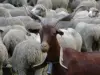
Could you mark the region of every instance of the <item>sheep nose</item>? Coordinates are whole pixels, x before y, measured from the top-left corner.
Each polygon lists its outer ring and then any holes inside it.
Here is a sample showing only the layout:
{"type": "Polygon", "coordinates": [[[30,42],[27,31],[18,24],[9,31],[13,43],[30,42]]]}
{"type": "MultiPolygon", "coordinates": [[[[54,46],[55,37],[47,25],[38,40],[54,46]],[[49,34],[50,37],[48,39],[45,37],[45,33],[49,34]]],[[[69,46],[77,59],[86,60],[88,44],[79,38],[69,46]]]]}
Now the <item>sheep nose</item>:
{"type": "Polygon", "coordinates": [[[47,42],[43,42],[41,45],[42,52],[47,52],[49,48],[49,46],[47,42]]]}
{"type": "Polygon", "coordinates": [[[47,43],[42,43],[42,47],[46,47],[47,45],[47,43]]]}

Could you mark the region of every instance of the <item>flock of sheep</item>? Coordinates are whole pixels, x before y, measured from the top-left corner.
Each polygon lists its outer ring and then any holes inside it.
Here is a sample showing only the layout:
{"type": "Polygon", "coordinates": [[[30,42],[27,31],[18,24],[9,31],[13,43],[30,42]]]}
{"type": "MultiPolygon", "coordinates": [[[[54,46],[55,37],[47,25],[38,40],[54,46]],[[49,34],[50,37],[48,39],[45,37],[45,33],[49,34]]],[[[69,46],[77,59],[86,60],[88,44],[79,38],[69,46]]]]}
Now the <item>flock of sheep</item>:
{"type": "Polygon", "coordinates": [[[3,75],[3,67],[11,68],[13,69],[12,73],[14,74],[23,75],[27,75],[27,70],[31,68],[33,71],[34,69],[34,75],[47,75],[48,65],[43,68],[35,69],[35,65],[36,66],[44,62],[46,58],[47,54],[47,53],[41,51],[41,42],[40,37],[38,33],[39,29],[41,29],[42,26],[40,22],[37,18],[37,15],[39,18],[39,16],[43,19],[45,16],[45,18],[47,20],[42,20],[46,22],[44,23],[51,21],[49,22],[53,22],[59,18],[59,19],[65,16],[71,15],[73,16],[69,17],[69,21],[68,22],[65,18],[64,21],[57,22],[57,26],[62,32],[63,30],[64,34],[63,36],[59,35],[57,35],[57,38],[59,42],[61,47],[64,48],[66,47],[74,49],[79,51],[80,52],[86,52],[99,51],[100,49],[100,13],[99,15],[100,8],[100,4],[99,6],[100,0],[0,0],[0,75],[3,75]]]}

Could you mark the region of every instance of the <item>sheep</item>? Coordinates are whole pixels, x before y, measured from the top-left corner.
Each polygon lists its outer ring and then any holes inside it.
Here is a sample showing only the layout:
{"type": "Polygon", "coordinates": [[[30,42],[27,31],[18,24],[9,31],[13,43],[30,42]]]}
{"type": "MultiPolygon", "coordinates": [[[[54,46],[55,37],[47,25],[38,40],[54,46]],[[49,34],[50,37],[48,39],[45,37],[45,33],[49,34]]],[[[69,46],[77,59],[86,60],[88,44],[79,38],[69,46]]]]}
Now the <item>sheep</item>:
{"type": "Polygon", "coordinates": [[[18,18],[22,21],[24,25],[27,30],[32,29],[30,30],[39,29],[41,28],[41,23],[35,21],[35,20],[28,16],[19,16],[15,18],[18,18]]]}
{"type": "Polygon", "coordinates": [[[6,8],[2,7],[0,7],[0,17],[11,17],[11,16],[9,12],[6,8]]]}
{"type": "Polygon", "coordinates": [[[56,13],[58,13],[62,11],[66,12],[67,14],[68,12],[68,10],[64,8],[58,8],[54,11],[56,11],[56,13]]]}
{"type": "MultiPolygon", "coordinates": [[[[84,1],[88,3],[89,2],[94,2],[95,5],[96,1],[94,0],[70,0],[69,3],[68,7],[73,11],[79,6],[81,5],[85,5],[81,3],[85,2],[84,1]]],[[[87,5],[86,4],[86,6],[87,6],[87,5]]]]}
{"type": "Polygon", "coordinates": [[[45,15],[45,13],[48,14],[49,13],[48,11],[47,13],[48,9],[53,9],[54,10],[58,8],[63,8],[67,9],[67,7],[69,0],[62,0],[64,1],[58,0],[45,0],[47,1],[43,0],[38,0],[37,3],[32,10],[33,12],[34,13],[39,15],[40,16],[45,17],[41,15],[45,15]]]}
{"type": "Polygon", "coordinates": [[[45,6],[41,4],[37,4],[37,6],[36,4],[32,10],[31,10],[33,13],[43,17],[48,16],[53,16],[62,11],[66,12],[67,13],[69,12],[64,8],[58,8],[55,10],[49,9],[45,7],[45,6]]]}
{"type": "Polygon", "coordinates": [[[22,21],[18,18],[12,17],[6,17],[8,18],[4,17],[0,17],[0,26],[4,26],[13,25],[24,25],[22,21]]]}
{"type": "MultiPolygon", "coordinates": [[[[36,11],[34,8],[30,11],[27,9],[26,10],[29,14],[30,18],[31,16],[34,20],[35,18],[35,17],[31,15],[30,16],[30,12],[32,14],[34,14],[44,17],[48,17],[48,18],[52,17],[57,18],[57,14],[58,15],[62,17],[65,15],[69,15],[69,14],[66,9],[62,8],[57,8],[56,10],[48,9],[44,8],[46,7],[41,8],[41,4],[39,7],[38,6],[36,7],[42,9],[40,10],[44,9],[43,10],[41,13],[38,13],[38,9],[36,11]],[[34,12],[34,10],[35,10],[35,11],[34,12]],[[36,12],[37,13],[35,13],[35,12],[36,12]]],[[[60,28],[66,28],[70,27],[70,22],[68,21],[59,21],[61,22],[57,23],[57,26],[60,28]]]]}
{"type": "Polygon", "coordinates": [[[34,21],[31,17],[27,16],[18,16],[16,17],[10,17],[5,19],[7,20],[5,20],[7,25],[19,25],[28,26],[26,25],[30,24],[30,22],[33,22],[34,25],[34,21]]]}
{"type": "Polygon", "coordinates": [[[11,29],[7,32],[3,38],[3,42],[7,49],[9,54],[9,57],[11,57],[13,53],[13,51],[16,45],[24,40],[26,40],[28,36],[32,35],[26,30],[24,26],[22,26],[18,25],[20,26],[16,25],[11,28],[13,29],[11,29]]]}
{"type": "Polygon", "coordinates": [[[54,9],[59,8],[63,8],[67,9],[68,5],[68,4],[70,0],[51,0],[52,2],[52,8],[54,9]]]}
{"type": "Polygon", "coordinates": [[[13,25],[15,26],[8,25],[10,26],[0,26],[0,29],[4,30],[3,31],[2,35],[1,35],[3,39],[4,37],[5,36],[8,31],[9,33],[9,30],[14,29],[18,29],[22,30],[26,32],[26,30],[23,26],[17,25],[13,25]]]}
{"type": "Polygon", "coordinates": [[[98,10],[94,11],[94,9],[97,9],[95,7],[91,7],[88,12],[87,9],[84,7],[82,7],[77,10],[76,11],[76,12],[73,18],[70,23],[72,27],[73,28],[77,27],[76,26],[79,22],[83,22],[91,24],[99,24],[100,22],[100,18],[98,10]],[[90,12],[92,12],[92,15],[90,17],[90,12]],[[92,10],[90,9],[95,8],[92,10]],[[81,8],[82,8],[82,9],[81,10],[81,8]],[[93,18],[93,16],[94,16],[94,17],[93,18]]]}
{"type": "Polygon", "coordinates": [[[58,33],[57,38],[57,39],[59,43],[62,48],[66,48],[66,47],[74,49],[80,52],[81,52],[82,42],[82,38],[80,34],[74,29],[70,28],[66,29],[60,29],[63,33],[64,31],[64,35],[60,36],[58,33]]]}
{"type": "MultiPolygon", "coordinates": [[[[41,44],[37,41],[35,40],[37,39],[29,39],[27,40],[26,40],[20,43],[15,47],[11,60],[12,67],[14,71],[20,75],[26,75],[26,73],[27,69],[28,69],[35,65],[42,63],[45,59],[47,55],[46,53],[42,53],[41,50],[41,44]]],[[[43,68],[39,69],[35,71],[35,75],[39,75],[44,74],[42,75],[47,75],[46,72],[47,71],[42,71],[43,68]],[[42,73],[45,72],[45,74],[42,73]]]]}
{"type": "Polygon", "coordinates": [[[8,3],[0,3],[0,7],[3,7],[7,9],[14,9],[17,8],[12,5],[13,4],[8,3]]]}
{"type": "Polygon", "coordinates": [[[69,1],[70,0],[45,0],[47,1],[43,0],[37,0],[37,4],[35,5],[40,4],[44,5],[47,9],[49,8],[50,9],[63,8],[67,9],[67,8],[69,1]]]}
{"type": "MultiPolygon", "coordinates": [[[[21,16],[27,16],[27,13],[24,7],[17,7],[14,9],[8,9],[8,10],[12,17],[21,16]]],[[[31,6],[27,6],[27,7],[30,11],[33,7],[31,6]]]]}
{"type": "Polygon", "coordinates": [[[100,40],[100,24],[95,25],[97,24],[90,24],[83,22],[81,22],[77,24],[75,28],[76,31],[79,32],[82,37],[83,41],[83,44],[82,49],[89,52],[95,51],[99,51],[100,49],[100,42],[99,44],[100,40]]]}
{"type": "Polygon", "coordinates": [[[3,75],[3,69],[2,71],[3,65],[7,65],[8,63],[8,53],[6,48],[2,41],[2,39],[1,35],[3,31],[4,30],[0,29],[0,75],[3,75]]]}
{"type": "Polygon", "coordinates": [[[34,6],[37,2],[37,0],[28,0],[28,4],[32,6],[34,6]]]}
{"type": "Polygon", "coordinates": [[[5,36],[8,31],[9,33],[9,30],[14,29],[18,29],[25,30],[23,26],[17,25],[13,25],[15,26],[8,25],[10,26],[0,26],[0,29],[4,30],[3,31],[2,35],[1,35],[3,39],[4,37],[5,36]]]}
{"type": "MultiPolygon", "coordinates": [[[[46,15],[48,10],[45,6],[41,4],[37,4],[37,6],[36,4],[32,10],[31,10],[33,13],[43,17],[47,16],[46,15]]],[[[27,12],[27,9],[26,10],[27,12]]]]}
{"type": "Polygon", "coordinates": [[[83,1],[79,4],[75,10],[75,11],[80,8],[84,6],[84,8],[85,6],[88,11],[90,9],[88,8],[94,7],[98,9],[100,9],[100,8],[97,2],[93,0],[94,1],[89,0],[87,1],[83,1]]]}
{"type": "MultiPolygon", "coordinates": [[[[33,14],[34,14],[44,17],[51,17],[58,18],[55,16],[59,15],[59,16],[68,15],[69,14],[66,9],[62,8],[58,8],[55,10],[49,9],[45,9],[47,8],[43,7],[43,11],[40,13],[38,13],[38,10],[33,11],[35,10],[33,9],[31,10],[33,14]],[[36,12],[35,13],[35,11],[36,11],[36,12]],[[60,14],[61,14],[62,15],[60,15],[60,14]]],[[[71,27],[70,24],[71,26],[70,21],[59,21],[61,22],[57,23],[57,26],[60,28],[66,28],[71,27]]],[[[38,7],[36,8],[41,8],[42,10],[41,5],[38,7]]],[[[35,17],[32,18],[35,19],[35,17]]],[[[28,10],[28,9],[27,8],[27,10],[28,10]]],[[[30,16],[30,15],[29,14],[29,16],[30,16]]]]}
{"type": "MultiPolygon", "coordinates": [[[[53,17],[58,14],[63,12],[63,14],[68,14],[67,10],[63,8],[57,8],[56,10],[48,9],[44,6],[41,4],[39,4],[35,6],[34,7],[31,11],[32,13],[38,15],[38,16],[47,17],[53,17]]],[[[27,13],[30,15],[29,12],[30,11],[26,8],[27,13]]],[[[34,16],[33,17],[35,20],[34,16]]]]}
{"type": "Polygon", "coordinates": [[[43,6],[47,8],[45,9],[52,9],[52,1],[50,0],[45,0],[47,1],[43,0],[37,0],[37,3],[34,7],[38,5],[43,5],[43,6]]]}
{"type": "Polygon", "coordinates": [[[0,26],[4,27],[7,26],[12,26],[17,25],[26,26],[24,27],[28,30],[29,29],[33,30],[34,29],[40,29],[41,28],[41,24],[33,20],[31,17],[27,16],[20,16],[16,17],[10,17],[6,18],[4,17],[0,17],[0,26]]]}
{"type": "Polygon", "coordinates": [[[27,0],[5,0],[5,3],[9,3],[17,7],[18,7],[22,6],[27,5],[27,0]]]}
{"type": "Polygon", "coordinates": [[[96,8],[93,7],[89,9],[89,17],[92,17],[90,18],[95,17],[96,17],[100,16],[99,14],[99,10],[96,8]]]}

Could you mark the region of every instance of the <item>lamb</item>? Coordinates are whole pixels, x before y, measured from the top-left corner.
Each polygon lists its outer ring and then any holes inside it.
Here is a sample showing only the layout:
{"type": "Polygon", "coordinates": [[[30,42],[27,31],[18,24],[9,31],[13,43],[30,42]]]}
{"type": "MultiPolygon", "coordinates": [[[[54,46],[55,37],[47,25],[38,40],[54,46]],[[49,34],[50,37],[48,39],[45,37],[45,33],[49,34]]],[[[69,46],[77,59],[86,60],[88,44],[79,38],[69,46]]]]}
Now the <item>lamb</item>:
{"type": "MultiPolygon", "coordinates": [[[[14,9],[8,9],[8,10],[10,13],[12,17],[21,16],[27,16],[27,13],[24,7],[17,7],[14,9]]],[[[27,7],[30,11],[33,7],[31,6],[27,6],[27,7]]]]}
{"type": "Polygon", "coordinates": [[[9,12],[6,8],[2,7],[0,7],[0,17],[11,17],[11,16],[9,12]]]}
{"type": "Polygon", "coordinates": [[[3,42],[7,49],[9,54],[9,57],[11,57],[13,53],[13,51],[16,45],[21,42],[27,39],[28,36],[31,36],[31,34],[26,30],[24,26],[22,26],[18,25],[20,26],[16,25],[11,28],[13,29],[11,29],[7,32],[3,38],[3,42]]]}
{"type": "Polygon", "coordinates": [[[74,49],[80,52],[81,52],[82,42],[82,38],[80,34],[74,29],[70,28],[66,29],[60,29],[63,33],[64,31],[64,35],[60,36],[58,33],[57,38],[57,39],[59,43],[62,48],[66,48],[66,47],[74,49]]]}
{"type": "Polygon", "coordinates": [[[91,4],[88,4],[89,2],[91,3],[92,1],[92,5],[94,5],[98,6],[98,2],[97,4],[96,0],[70,0],[69,3],[68,7],[73,11],[78,7],[80,6],[87,6],[91,4]],[[84,2],[86,2],[87,4],[85,5],[84,2]]]}
{"type": "Polygon", "coordinates": [[[0,75],[3,75],[3,69],[2,71],[3,65],[7,65],[8,63],[8,53],[6,48],[2,41],[2,39],[1,35],[3,31],[4,30],[0,29],[0,75]]]}
{"type": "MultiPolygon", "coordinates": [[[[41,50],[41,44],[37,41],[35,40],[37,39],[29,39],[27,40],[26,40],[20,43],[15,47],[11,60],[12,67],[15,72],[19,75],[26,75],[26,73],[27,69],[32,68],[32,66],[42,63],[45,59],[47,55],[46,53],[42,53],[41,50]]],[[[39,69],[35,71],[35,75],[39,75],[44,74],[42,75],[47,75],[46,71],[45,70],[44,72],[42,67],[41,69],[39,69]]]]}
{"type": "Polygon", "coordinates": [[[4,17],[0,17],[0,26],[4,27],[5,26],[10,26],[8,25],[12,26],[17,25],[25,26],[26,30],[28,28],[29,30],[29,28],[33,29],[37,28],[41,28],[41,24],[33,20],[31,17],[27,16],[20,16],[16,17],[10,17],[6,18],[4,17]]]}
{"type": "Polygon", "coordinates": [[[82,37],[83,41],[83,46],[82,47],[83,51],[86,50],[84,51],[90,52],[95,51],[99,51],[100,49],[100,42],[99,44],[100,40],[100,24],[90,24],[83,22],[81,22],[77,24],[75,28],[76,31],[79,32],[82,37]]]}

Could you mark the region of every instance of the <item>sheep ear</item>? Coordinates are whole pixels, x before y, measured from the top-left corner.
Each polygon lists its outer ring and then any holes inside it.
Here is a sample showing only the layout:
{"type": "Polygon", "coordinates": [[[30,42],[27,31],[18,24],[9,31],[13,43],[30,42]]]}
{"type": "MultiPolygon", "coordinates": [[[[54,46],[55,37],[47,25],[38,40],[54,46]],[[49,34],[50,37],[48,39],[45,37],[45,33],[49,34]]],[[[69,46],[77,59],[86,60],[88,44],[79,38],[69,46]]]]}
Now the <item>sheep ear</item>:
{"type": "Polygon", "coordinates": [[[3,33],[4,31],[4,27],[0,27],[0,33],[3,33]]]}
{"type": "Polygon", "coordinates": [[[28,15],[29,16],[34,19],[38,19],[40,22],[42,19],[43,18],[35,14],[31,11],[25,6],[24,7],[28,15]]]}
{"type": "Polygon", "coordinates": [[[57,30],[56,33],[62,35],[65,33],[60,30],[57,30]]]}
{"type": "Polygon", "coordinates": [[[32,33],[37,33],[35,34],[39,33],[39,29],[33,29],[35,30],[29,29],[27,30],[32,33]]]}
{"type": "Polygon", "coordinates": [[[0,33],[3,33],[3,30],[0,30],[0,33]]]}

